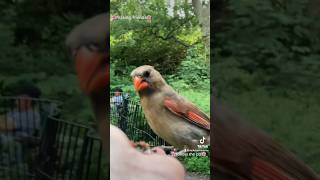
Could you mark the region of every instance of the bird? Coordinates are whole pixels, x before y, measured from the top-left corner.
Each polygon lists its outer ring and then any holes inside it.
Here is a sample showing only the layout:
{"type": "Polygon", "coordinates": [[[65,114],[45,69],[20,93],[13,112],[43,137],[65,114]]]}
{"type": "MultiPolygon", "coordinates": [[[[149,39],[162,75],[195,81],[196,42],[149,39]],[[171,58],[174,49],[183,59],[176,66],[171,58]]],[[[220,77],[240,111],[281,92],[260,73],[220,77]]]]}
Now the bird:
{"type": "Polygon", "coordinates": [[[209,132],[212,138],[212,148],[210,157],[211,161],[211,176],[217,180],[305,180],[318,180],[319,176],[309,167],[291,152],[282,146],[263,131],[250,124],[234,112],[217,100],[212,96],[211,112],[212,114],[212,123],[210,123],[210,119],[191,103],[181,96],[168,85],[159,72],[149,65],[143,65],[133,70],[131,74],[134,86],[140,97],[141,104],[147,120],[154,132],[174,146],[181,147],[185,145],[193,148],[196,139],[202,136],[210,138],[209,132]]]}
{"type": "MultiPolygon", "coordinates": [[[[155,179],[164,179],[167,177],[179,177],[183,176],[184,170],[177,161],[167,157],[160,157],[157,152],[155,156],[142,156],[139,151],[132,151],[126,144],[135,147],[136,144],[125,142],[128,141],[123,133],[118,129],[119,132],[115,133],[115,127],[109,124],[110,123],[108,118],[110,112],[109,97],[110,85],[109,66],[109,43],[108,39],[109,33],[108,26],[109,18],[109,14],[101,14],[87,20],[74,28],[69,34],[66,39],[66,45],[71,55],[75,62],[75,67],[81,90],[90,98],[93,109],[95,113],[99,136],[100,136],[105,157],[105,162],[107,167],[106,174],[107,178],[123,177],[127,174],[117,174],[123,171],[128,174],[138,174],[137,178],[131,177],[133,179],[145,179],[152,176],[155,179]],[[144,164],[149,163],[149,165],[141,169],[152,169],[152,167],[158,167],[158,169],[149,171],[149,172],[138,171],[133,167],[140,167],[138,166],[130,166],[122,164],[124,162],[133,162],[126,158],[125,160],[126,155],[138,160],[144,164]],[[120,139],[125,140],[122,142],[110,142],[110,140],[118,140],[121,133],[124,135],[120,139]],[[126,167],[130,169],[130,173],[125,171],[126,167]],[[119,151],[127,152],[125,154],[113,151],[119,151]],[[110,145],[115,146],[110,150],[110,145]],[[115,165],[110,164],[110,159],[115,165]],[[117,158],[117,154],[121,156],[121,158],[117,158]],[[120,144],[122,148],[116,146],[120,144]],[[164,166],[167,162],[169,166],[164,166]],[[155,163],[151,160],[154,160],[158,163],[155,163]],[[167,173],[164,173],[167,167],[167,173]]],[[[138,144],[140,145],[145,146],[144,144],[138,144]]]]}
{"type": "Polygon", "coordinates": [[[166,82],[159,72],[152,66],[148,65],[144,65],[134,69],[131,73],[135,89],[139,95],[142,108],[148,123],[152,130],[159,136],[165,140],[171,145],[178,149],[197,149],[198,145],[208,145],[210,142],[210,118],[194,104],[180,95],[170,86],[166,82]]]}
{"type": "Polygon", "coordinates": [[[109,111],[108,109],[109,105],[107,101],[109,99],[108,95],[110,79],[109,68],[110,63],[109,60],[109,24],[110,18],[108,13],[103,13],[90,18],[86,20],[78,25],[76,25],[66,37],[65,43],[71,57],[74,61],[76,73],[78,78],[81,90],[89,97],[97,122],[98,132],[101,138],[102,145],[107,158],[107,162],[109,162],[108,158],[109,156],[109,125],[107,119],[109,111]]]}

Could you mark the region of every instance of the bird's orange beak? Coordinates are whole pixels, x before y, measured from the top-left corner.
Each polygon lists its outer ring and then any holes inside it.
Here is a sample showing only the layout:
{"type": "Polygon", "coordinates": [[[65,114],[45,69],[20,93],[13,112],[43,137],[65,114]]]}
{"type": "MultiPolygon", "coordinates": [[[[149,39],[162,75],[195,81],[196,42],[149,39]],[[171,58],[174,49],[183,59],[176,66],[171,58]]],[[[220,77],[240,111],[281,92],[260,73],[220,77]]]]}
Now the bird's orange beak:
{"type": "Polygon", "coordinates": [[[138,76],[134,77],[133,81],[134,83],[135,90],[139,92],[140,91],[145,89],[149,87],[149,84],[140,77],[136,77],[138,76]]]}
{"type": "Polygon", "coordinates": [[[79,49],[75,57],[76,70],[82,91],[88,95],[102,90],[106,88],[109,84],[109,64],[107,61],[106,55],[102,53],[96,52],[91,51],[84,47],[79,49]]]}

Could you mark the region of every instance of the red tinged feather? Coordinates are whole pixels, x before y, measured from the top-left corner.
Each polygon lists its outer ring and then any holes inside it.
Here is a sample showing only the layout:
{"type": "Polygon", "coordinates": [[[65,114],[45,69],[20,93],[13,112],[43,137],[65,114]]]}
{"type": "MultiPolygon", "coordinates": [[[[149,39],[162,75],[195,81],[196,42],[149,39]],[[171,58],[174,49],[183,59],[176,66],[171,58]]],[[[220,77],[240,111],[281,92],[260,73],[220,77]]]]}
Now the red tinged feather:
{"type": "Polygon", "coordinates": [[[178,99],[170,97],[166,97],[164,101],[164,105],[168,110],[177,115],[200,127],[210,130],[210,121],[208,116],[202,112],[192,104],[190,103],[184,102],[181,100],[179,101],[178,99]]]}
{"type": "Polygon", "coordinates": [[[290,177],[284,172],[278,168],[267,162],[263,160],[259,159],[253,159],[251,163],[251,173],[252,179],[263,180],[291,180],[295,178],[290,177]]]}

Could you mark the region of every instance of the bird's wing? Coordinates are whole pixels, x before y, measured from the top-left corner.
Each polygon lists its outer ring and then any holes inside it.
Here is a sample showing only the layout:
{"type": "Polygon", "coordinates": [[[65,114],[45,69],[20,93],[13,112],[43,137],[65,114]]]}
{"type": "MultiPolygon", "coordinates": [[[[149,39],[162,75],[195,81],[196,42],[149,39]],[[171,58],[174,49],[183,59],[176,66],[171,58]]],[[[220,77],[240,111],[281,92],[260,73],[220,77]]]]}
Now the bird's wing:
{"type": "Polygon", "coordinates": [[[261,159],[255,158],[253,158],[251,162],[251,173],[250,175],[252,179],[256,180],[260,179],[277,180],[291,180],[296,178],[293,178],[286,173],[280,169],[269,163],[261,159]]]}
{"type": "Polygon", "coordinates": [[[163,103],[165,107],[166,108],[171,112],[183,118],[196,125],[205,129],[210,130],[210,120],[208,116],[200,110],[194,105],[193,104],[186,101],[175,96],[166,96],[163,103]]]}

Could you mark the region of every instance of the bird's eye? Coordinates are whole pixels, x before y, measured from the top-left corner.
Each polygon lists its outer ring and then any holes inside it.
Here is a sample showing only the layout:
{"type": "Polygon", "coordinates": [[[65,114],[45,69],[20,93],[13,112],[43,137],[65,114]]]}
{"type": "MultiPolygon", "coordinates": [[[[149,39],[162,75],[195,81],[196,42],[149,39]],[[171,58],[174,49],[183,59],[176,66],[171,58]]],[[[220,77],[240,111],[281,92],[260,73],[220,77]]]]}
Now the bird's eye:
{"type": "Polygon", "coordinates": [[[150,76],[150,72],[149,71],[145,71],[143,74],[143,77],[149,77],[150,76]]]}

